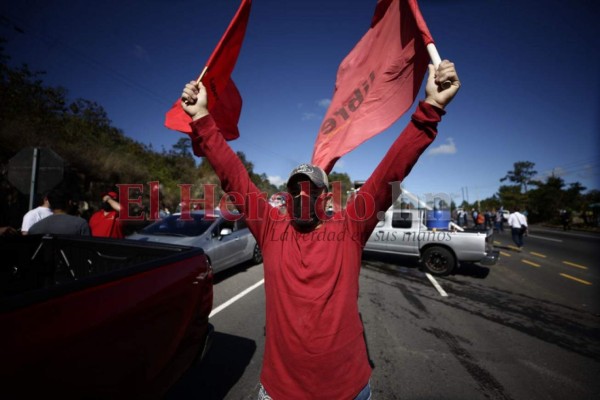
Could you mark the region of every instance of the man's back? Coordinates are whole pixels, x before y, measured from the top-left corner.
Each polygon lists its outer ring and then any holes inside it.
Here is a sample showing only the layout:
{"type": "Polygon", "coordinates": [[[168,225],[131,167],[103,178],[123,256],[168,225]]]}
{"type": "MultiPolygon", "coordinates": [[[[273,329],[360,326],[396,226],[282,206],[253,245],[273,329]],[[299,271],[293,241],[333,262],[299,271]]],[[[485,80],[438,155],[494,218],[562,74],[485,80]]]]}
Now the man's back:
{"type": "Polygon", "coordinates": [[[28,232],[30,234],[56,234],[79,235],[90,235],[89,227],[87,223],[83,218],[66,214],[54,214],[38,222],[31,227],[28,232]]]}

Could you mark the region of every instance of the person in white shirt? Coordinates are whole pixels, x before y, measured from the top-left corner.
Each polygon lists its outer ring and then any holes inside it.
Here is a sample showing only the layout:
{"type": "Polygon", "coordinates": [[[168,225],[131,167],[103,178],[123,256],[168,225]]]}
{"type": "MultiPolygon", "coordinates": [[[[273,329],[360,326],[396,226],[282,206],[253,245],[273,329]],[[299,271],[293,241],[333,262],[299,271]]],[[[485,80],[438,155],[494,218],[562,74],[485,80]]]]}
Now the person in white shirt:
{"type": "Polygon", "coordinates": [[[27,212],[24,216],[22,221],[21,232],[23,235],[27,235],[30,227],[41,220],[53,214],[52,210],[50,208],[50,204],[48,200],[47,196],[44,196],[43,201],[41,205],[27,212]]]}
{"type": "Polygon", "coordinates": [[[518,246],[519,250],[521,250],[523,246],[523,235],[527,232],[528,228],[527,220],[526,216],[521,213],[517,206],[509,216],[508,223],[511,228],[512,238],[514,243],[518,246]]]}

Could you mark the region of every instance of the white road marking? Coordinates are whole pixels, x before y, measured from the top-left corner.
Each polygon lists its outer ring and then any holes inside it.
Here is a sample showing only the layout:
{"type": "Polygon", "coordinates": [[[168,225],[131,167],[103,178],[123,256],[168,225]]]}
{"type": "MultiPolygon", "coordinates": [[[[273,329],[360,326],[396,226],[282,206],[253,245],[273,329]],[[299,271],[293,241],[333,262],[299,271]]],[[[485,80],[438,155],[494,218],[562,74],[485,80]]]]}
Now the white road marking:
{"type": "MultiPolygon", "coordinates": [[[[208,317],[210,318],[229,306],[246,295],[260,286],[264,284],[264,278],[258,282],[250,287],[241,292],[224,303],[213,309],[208,317]]],[[[447,297],[448,295],[434,278],[429,273],[425,273],[425,274],[435,288],[436,288],[442,297],[447,297]]]]}
{"type": "Polygon", "coordinates": [[[539,239],[543,239],[545,240],[557,242],[561,243],[564,241],[560,239],[546,238],[548,237],[546,237],[534,235],[528,234],[528,237],[539,239]]]}
{"type": "Polygon", "coordinates": [[[219,312],[226,308],[252,291],[260,286],[264,283],[264,279],[263,279],[258,282],[230,299],[224,303],[217,307],[213,309],[209,316],[209,318],[213,317],[215,315],[219,312]]]}
{"type": "Polygon", "coordinates": [[[448,295],[439,284],[431,274],[427,273],[425,273],[425,274],[434,287],[436,288],[442,297],[447,297],[448,295]]]}

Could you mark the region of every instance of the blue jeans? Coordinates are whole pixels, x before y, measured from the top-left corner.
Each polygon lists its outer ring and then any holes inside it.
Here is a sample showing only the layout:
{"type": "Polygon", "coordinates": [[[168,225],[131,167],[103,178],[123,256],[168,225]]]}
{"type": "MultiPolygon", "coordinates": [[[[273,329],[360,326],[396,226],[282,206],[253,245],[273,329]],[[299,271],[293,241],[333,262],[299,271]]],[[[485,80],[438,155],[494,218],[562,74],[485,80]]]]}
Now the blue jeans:
{"type": "Polygon", "coordinates": [[[495,229],[499,232],[503,232],[504,228],[503,230],[503,222],[501,221],[496,221],[495,224],[495,229]]]}
{"type": "MultiPolygon", "coordinates": [[[[371,396],[370,381],[353,400],[371,400],[371,396]]],[[[261,384],[260,386],[257,400],[272,400],[272,399],[261,384]]]]}
{"type": "Polygon", "coordinates": [[[367,383],[367,384],[355,398],[354,400],[370,400],[371,398],[371,393],[370,382],[367,383]]]}

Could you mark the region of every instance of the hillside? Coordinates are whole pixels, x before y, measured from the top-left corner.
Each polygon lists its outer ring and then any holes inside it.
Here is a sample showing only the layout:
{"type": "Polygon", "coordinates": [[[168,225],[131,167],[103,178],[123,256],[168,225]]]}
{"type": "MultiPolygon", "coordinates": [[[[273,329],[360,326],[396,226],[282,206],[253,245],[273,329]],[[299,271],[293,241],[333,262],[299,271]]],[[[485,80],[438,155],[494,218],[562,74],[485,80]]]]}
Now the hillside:
{"type": "MultiPolygon", "coordinates": [[[[0,225],[20,226],[20,219],[27,210],[28,196],[19,193],[7,180],[8,161],[20,150],[29,147],[49,147],[66,161],[65,175],[62,185],[72,192],[78,200],[87,202],[93,207],[97,206],[101,193],[117,184],[124,183],[144,184],[144,204],[147,204],[149,192],[148,182],[160,181],[160,199],[172,210],[176,209],[180,197],[178,184],[192,184],[192,198],[203,198],[202,184],[218,184],[219,181],[211,167],[205,160],[198,161],[191,153],[190,139],[184,136],[170,149],[158,150],[127,137],[123,131],[113,125],[103,107],[92,100],[84,99],[69,100],[67,91],[63,88],[46,86],[43,81],[43,73],[31,71],[27,66],[13,68],[8,65],[9,59],[0,46],[0,150],[0,164],[2,168],[0,187],[0,199],[2,207],[0,225]]],[[[266,175],[254,172],[252,163],[248,161],[243,153],[238,152],[254,183],[263,191],[269,194],[276,192],[277,188],[269,182],[266,175]]],[[[222,193],[218,188],[218,199],[222,193]]]]}

